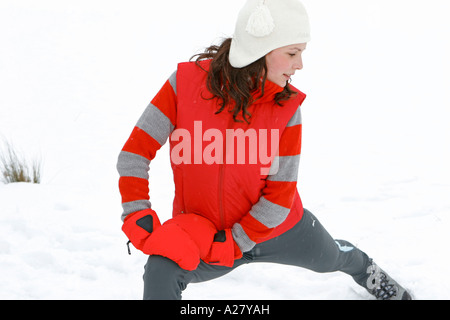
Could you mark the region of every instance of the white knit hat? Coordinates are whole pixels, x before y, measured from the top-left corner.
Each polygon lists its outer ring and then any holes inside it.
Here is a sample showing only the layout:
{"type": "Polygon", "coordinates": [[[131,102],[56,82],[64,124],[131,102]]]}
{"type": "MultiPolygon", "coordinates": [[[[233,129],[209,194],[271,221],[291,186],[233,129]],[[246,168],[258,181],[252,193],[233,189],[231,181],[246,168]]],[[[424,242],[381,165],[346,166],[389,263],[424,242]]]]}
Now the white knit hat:
{"type": "Polygon", "coordinates": [[[299,43],[304,43],[310,41],[310,28],[308,15],[302,3],[297,0],[248,0],[240,12],[236,23],[235,32],[232,41],[229,56],[229,60],[231,65],[236,68],[241,68],[249,65],[275,49],[286,46],[299,43]]]}

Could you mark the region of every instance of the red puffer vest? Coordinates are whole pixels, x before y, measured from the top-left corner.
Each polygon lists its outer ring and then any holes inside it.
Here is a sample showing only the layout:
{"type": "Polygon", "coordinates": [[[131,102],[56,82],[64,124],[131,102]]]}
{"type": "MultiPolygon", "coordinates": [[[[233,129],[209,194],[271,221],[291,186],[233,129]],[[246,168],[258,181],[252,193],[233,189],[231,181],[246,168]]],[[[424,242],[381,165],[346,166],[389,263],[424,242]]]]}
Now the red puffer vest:
{"type": "MultiPolygon", "coordinates": [[[[303,208],[296,186],[296,181],[268,181],[269,170],[276,156],[284,156],[282,153],[300,153],[300,146],[295,146],[296,151],[289,150],[289,134],[283,135],[288,123],[295,115],[306,96],[291,86],[298,94],[278,107],[274,101],[274,95],[284,89],[269,81],[266,82],[264,96],[249,107],[251,115],[250,123],[234,121],[232,115],[226,109],[217,115],[218,106],[217,99],[206,100],[211,96],[206,87],[207,72],[210,61],[201,61],[202,68],[191,62],[179,64],[176,81],[177,108],[176,113],[176,126],[170,137],[171,159],[175,185],[175,196],[173,206],[173,216],[184,213],[194,213],[202,216],[213,222],[218,230],[231,228],[250,212],[253,206],[265,195],[267,200],[277,206],[290,206],[290,211],[286,218],[266,236],[253,241],[257,243],[274,237],[288,230],[300,220],[303,213],[303,208]],[[283,192],[290,188],[296,191],[283,192]],[[279,141],[283,137],[286,141],[279,141]]],[[[263,222],[264,218],[255,217],[255,224],[263,222]]],[[[300,130],[294,140],[298,140],[301,135],[301,121],[300,130]]]]}

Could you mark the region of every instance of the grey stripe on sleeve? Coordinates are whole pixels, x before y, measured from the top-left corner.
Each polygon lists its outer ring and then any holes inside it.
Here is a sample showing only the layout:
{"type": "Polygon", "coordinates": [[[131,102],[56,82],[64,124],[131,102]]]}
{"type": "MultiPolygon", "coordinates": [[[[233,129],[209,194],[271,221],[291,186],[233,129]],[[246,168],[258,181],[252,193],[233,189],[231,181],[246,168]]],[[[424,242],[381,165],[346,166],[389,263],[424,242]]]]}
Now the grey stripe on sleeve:
{"type": "Polygon", "coordinates": [[[291,127],[297,125],[302,124],[301,108],[299,105],[295,113],[288,123],[286,127],[291,127]]]}
{"type": "Polygon", "coordinates": [[[273,228],[281,224],[285,220],[291,210],[271,202],[263,197],[261,197],[257,203],[251,208],[250,212],[251,216],[264,225],[269,228],[273,228]]]}
{"type": "Polygon", "coordinates": [[[149,178],[148,172],[149,170],[150,161],[144,157],[137,154],[132,153],[124,151],[121,151],[118,158],[117,167],[118,172],[121,177],[133,177],[140,178],[148,180],[149,178]]]}
{"type": "Polygon", "coordinates": [[[293,156],[279,156],[274,158],[274,162],[271,164],[274,168],[269,171],[269,175],[266,180],[275,181],[280,181],[293,182],[297,181],[298,177],[299,163],[300,159],[300,155],[293,156]]]}
{"type": "Polygon", "coordinates": [[[150,103],[138,121],[136,126],[144,131],[157,141],[161,146],[164,145],[171,132],[174,130],[174,127],[167,116],[162,113],[157,107],[150,103]]]}
{"type": "Polygon", "coordinates": [[[241,225],[239,223],[235,223],[231,229],[233,237],[234,240],[242,252],[246,252],[251,250],[256,244],[256,243],[251,240],[245,232],[241,225]]]}
{"type": "Polygon", "coordinates": [[[126,218],[126,216],[134,212],[140,211],[151,208],[151,204],[150,201],[146,200],[138,200],[136,201],[129,202],[125,203],[122,203],[123,212],[121,217],[122,221],[126,218]]]}
{"type": "Polygon", "coordinates": [[[176,74],[177,76],[177,71],[175,71],[175,73],[174,71],[170,77],[169,76],[169,81],[176,95],[177,93],[177,81],[176,74]]]}

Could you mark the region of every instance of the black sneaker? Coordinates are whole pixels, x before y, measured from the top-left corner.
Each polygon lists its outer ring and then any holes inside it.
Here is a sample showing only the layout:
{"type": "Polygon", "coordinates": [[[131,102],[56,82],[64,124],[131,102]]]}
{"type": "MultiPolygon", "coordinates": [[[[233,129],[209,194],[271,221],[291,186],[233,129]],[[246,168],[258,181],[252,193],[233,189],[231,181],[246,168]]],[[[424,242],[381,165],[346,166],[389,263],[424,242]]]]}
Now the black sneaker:
{"type": "Polygon", "coordinates": [[[379,300],[412,300],[410,294],[384,271],[380,268],[370,259],[370,264],[366,271],[368,275],[365,286],[367,290],[379,300]]]}

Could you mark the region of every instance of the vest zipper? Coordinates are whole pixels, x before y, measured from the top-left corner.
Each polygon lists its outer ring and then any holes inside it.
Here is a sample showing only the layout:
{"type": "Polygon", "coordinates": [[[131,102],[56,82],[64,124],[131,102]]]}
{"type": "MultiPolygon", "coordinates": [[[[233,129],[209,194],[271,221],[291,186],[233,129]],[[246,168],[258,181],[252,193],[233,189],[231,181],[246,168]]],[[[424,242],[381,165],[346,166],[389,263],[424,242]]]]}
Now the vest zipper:
{"type": "MultiPolygon", "coordinates": [[[[218,191],[218,202],[219,212],[220,226],[220,230],[224,230],[225,228],[225,215],[223,203],[224,201],[224,181],[225,175],[226,153],[226,139],[224,139],[223,144],[223,155],[222,153],[223,160],[221,164],[219,164],[219,168],[218,191]]],[[[232,116],[230,116],[227,127],[225,129],[225,133],[227,129],[232,129],[234,120],[232,116]]]]}
{"type": "Polygon", "coordinates": [[[225,169],[224,164],[220,164],[219,167],[219,171],[218,200],[219,211],[220,225],[220,230],[223,230],[225,225],[224,210],[223,204],[224,192],[224,181],[225,169]]]}

